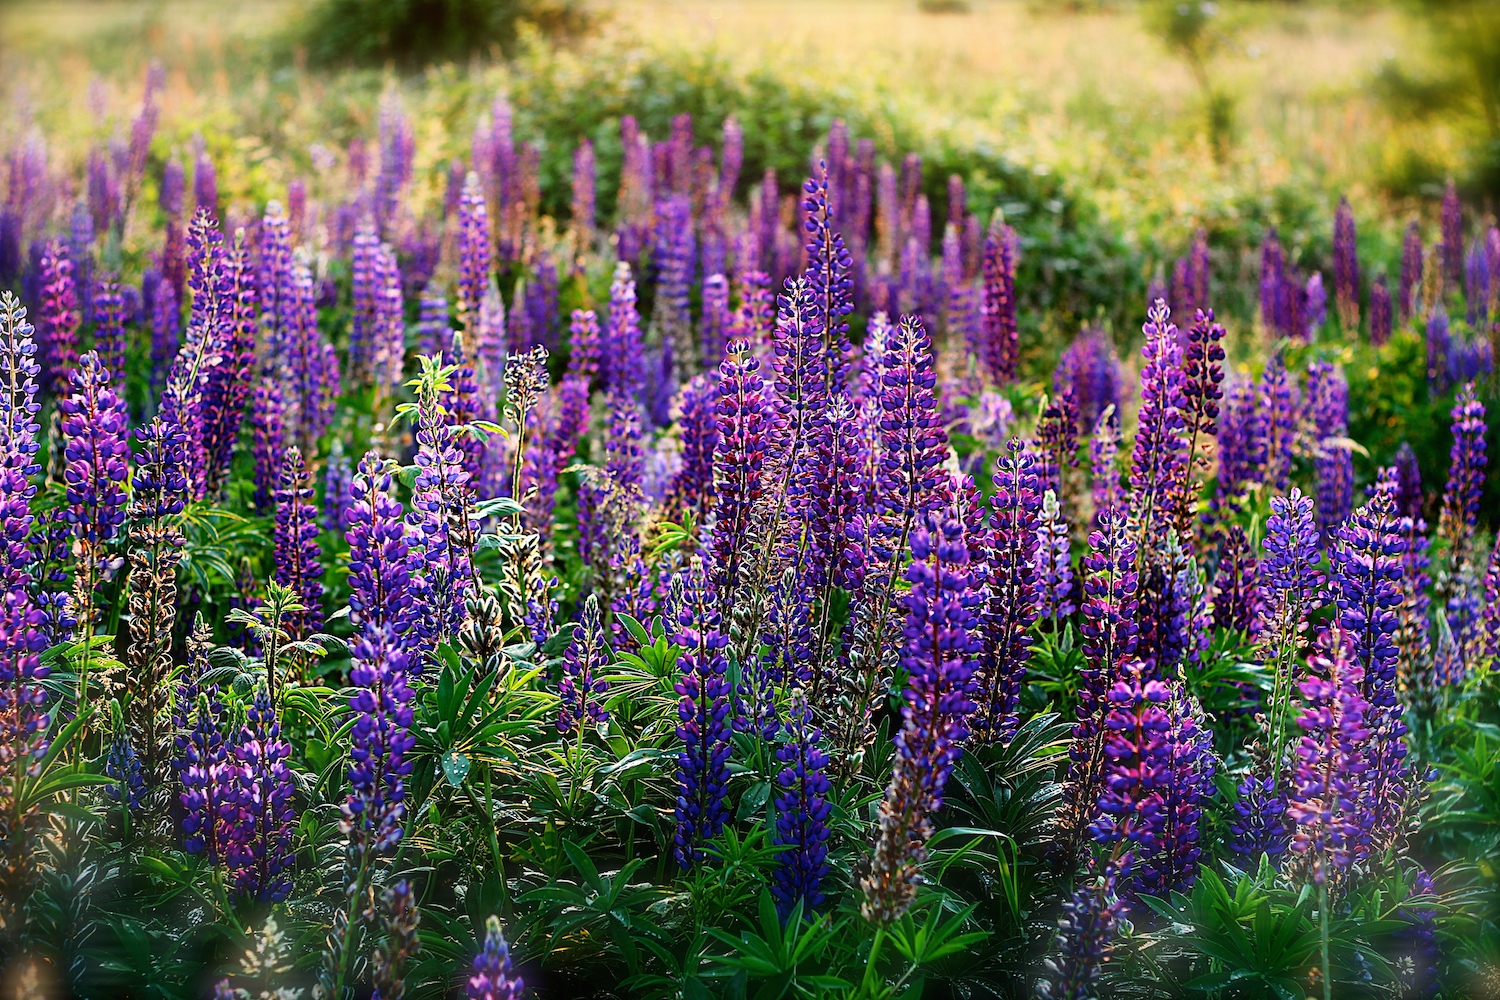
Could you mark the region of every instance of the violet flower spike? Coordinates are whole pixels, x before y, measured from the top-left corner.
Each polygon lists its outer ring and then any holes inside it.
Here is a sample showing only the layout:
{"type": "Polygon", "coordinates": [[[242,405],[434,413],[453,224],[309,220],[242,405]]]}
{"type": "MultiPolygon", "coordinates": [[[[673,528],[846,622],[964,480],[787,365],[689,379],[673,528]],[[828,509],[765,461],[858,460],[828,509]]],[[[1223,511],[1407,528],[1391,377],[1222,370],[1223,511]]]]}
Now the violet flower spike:
{"type": "Polygon", "coordinates": [[[686,577],[682,604],[677,614],[673,640],[683,648],[680,678],[675,686],[679,699],[677,735],[682,744],[677,767],[678,789],[673,855],[684,872],[698,866],[708,858],[709,842],[718,835],[728,818],[727,800],[728,761],[731,750],[726,722],[730,709],[730,684],[725,674],[727,637],[720,629],[714,594],[700,564],[695,564],[686,577]]]}

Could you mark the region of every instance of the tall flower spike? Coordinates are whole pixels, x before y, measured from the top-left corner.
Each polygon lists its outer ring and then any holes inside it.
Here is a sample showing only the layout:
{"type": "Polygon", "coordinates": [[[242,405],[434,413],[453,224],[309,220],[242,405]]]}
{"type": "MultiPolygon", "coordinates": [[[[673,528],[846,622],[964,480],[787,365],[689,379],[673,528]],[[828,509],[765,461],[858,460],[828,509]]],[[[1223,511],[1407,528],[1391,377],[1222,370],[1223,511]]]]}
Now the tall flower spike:
{"type": "Polygon", "coordinates": [[[1120,437],[1118,416],[1114,406],[1110,405],[1099,414],[1090,443],[1091,480],[1094,505],[1094,525],[1098,525],[1100,515],[1107,510],[1124,511],[1126,502],[1118,464],[1120,437]]]}
{"type": "Polygon", "coordinates": [[[980,651],[978,610],[983,598],[984,568],[972,566],[963,524],[931,514],[918,524],[911,537],[912,562],[906,576],[912,587],[905,599],[906,612],[901,663],[909,678],[901,711],[902,725],[895,737],[896,766],[878,813],[878,832],[868,874],[860,881],[863,890],[862,913],[870,921],[886,925],[898,919],[911,907],[936,812],[942,807],[944,788],[969,733],[968,720],[975,708],[973,674],[980,651]]]}
{"type": "Polygon", "coordinates": [[[350,869],[365,872],[376,858],[393,852],[402,837],[405,808],[405,781],[414,766],[408,755],[416,743],[409,731],[412,723],[411,692],[407,682],[408,658],[388,633],[362,636],[354,645],[350,684],[355,689],[348,702],[354,717],[348,777],[350,790],[341,811],[340,829],[348,839],[350,869]]]}
{"type": "Polygon", "coordinates": [[[595,225],[596,195],[596,166],[593,143],[585,138],[574,151],[573,161],[571,215],[573,226],[578,235],[580,249],[588,249],[593,242],[595,225]]]}
{"type": "Polygon", "coordinates": [[[1446,185],[1440,211],[1440,223],[1441,241],[1439,249],[1443,272],[1443,276],[1450,285],[1456,287],[1462,284],[1463,276],[1463,231],[1462,208],[1454,181],[1450,178],[1446,185]]]}
{"type": "Polygon", "coordinates": [[[744,565],[752,544],[751,519],[763,493],[762,475],[768,441],[769,420],[760,365],[746,340],[731,342],[719,370],[718,439],[713,463],[716,495],[712,544],[714,588],[719,595],[732,595],[738,590],[744,565]]]}
{"type": "Polygon", "coordinates": [[[409,549],[403,527],[404,509],[393,493],[393,477],[377,453],[372,451],[363,456],[343,506],[342,522],[349,549],[350,618],[366,634],[390,633],[400,642],[411,627],[412,601],[410,589],[409,549]]]}
{"type": "Polygon", "coordinates": [[[1097,995],[1096,985],[1108,960],[1123,914],[1123,904],[1113,896],[1115,876],[1111,873],[1078,889],[1063,904],[1055,955],[1047,959],[1048,978],[1039,985],[1038,995],[1046,1000],[1090,1000],[1097,995]]]}
{"type": "Polygon", "coordinates": [[[1333,239],[1335,292],[1340,323],[1346,332],[1358,331],[1360,315],[1360,274],[1356,241],[1356,229],[1352,209],[1346,197],[1341,197],[1335,214],[1333,239]]]}
{"type": "Polygon", "coordinates": [[[110,373],[101,366],[97,353],[89,351],[71,376],[71,394],[59,400],[60,428],[64,437],[66,517],[77,543],[73,598],[84,618],[86,638],[91,637],[94,612],[94,592],[107,568],[106,551],[122,530],[125,520],[129,454],[126,403],[109,387],[110,373]]]}
{"type": "Polygon", "coordinates": [[[490,916],[486,926],[486,936],[481,949],[474,959],[472,965],[472,974],[466,983],[466,997],[470,1000],[519,1000],[525,990],[523,978],[514,973],[508,947],[498,917],[490,916]]]}
{"type": "Polygon", "coordinates": [[[803,184],[803,227],[807,236],[806,253],[808,263],[805,276],[817,316],[817,327],[823,339],[823,371],[825,378],[825,395],[829,398],[847,389],[849,365],[848,317],[853,311],[852,257],[845,246],[843,236],[835,229],[830,198],[828,165],[820,162],[818,171],[803,184]]]}
{"type": "Polygon", "coordinates": [[[825,773],[829,758],[821,747],[821,732],[812,725],[810,711],[802,703],[794,703],[785,727],[787,740],[776,748],[775,757],[782,766],[776,776],[774,845],[786,848],[778,856],[771,891],[784,920],[800,899],[807,914],[822,905],[824,898],[821,886],[831,870],[827,862],[828,850],[831,784],[825,773]]]}
{"type": "Polygon", "coordinates": [[[985,240],[983,264],[983,291],[981,303],[981,321],[984,333],[984,359],[989,378],[998,385],[1004,385],[1015,378],[1019,357],[1019,342],[1016,311],[1015,272],[1019,241],[1015,231],[1007,226],[1001,225],[985,240]]]}
{"type": "Polygon", "coordinates": [[[1368,852],[1368,833],[1362,825],[1359,806],[1369,732],[1365,722],[1369,706],[1359,691],[1362,678],[1360,668],[1337,652],[1333,658],[1313,657],[1307,676],[1299,684],[1305,706],[1297,722],[1302,733],[1294,749],[1295,768],[1292,773],[1287,815],[1296,825],[1290,847],[1315,882],[1320,884],[1343,871],[1368,852]]]}
{"type": "Polygon", "coordinates": [[[1250,635],[1256,630],[1261,599],[1257,573],[1258,563],[1245,531],[1240,525],[1232,525],[1226,535],[1218,567],[1214,577],[1213,620],[1215,628],[1232,629],[1250,635]]]}
{"type": "Polygon", "coordinates": [[[295,805],[293,772],[288,762],[291,746],[282,736],[268,692],[260,689],[247,712],[246,724],[233,750],[237,783],[233,813],[237,829],[228,859],[238,893],[262,903],[280,902],[289,895],[292,885],[289,871],[294,862],[293,839],[297,816],[295,805]]]}
{"type": "Polygon", "coordinates": [[[127,680],[132,693],[129,718],[131,737],[141,757],[148,785],[162,780],[167,747],[168,699],[177,598],[176,573],[184,540],[177,521],[186,504],[188,485],[184,474],[185,446],[181,431],[157,418],[135,432],[141,448],[132,484],[132,501],[127,513],[130,524],[130,599],[129,644],[126,652],[127,680]]]}
{"type": "Polygon", "coordinates": [[[304,639],[321,627],[323,586],[320,579],[323,572],[317,540],[319,532],[317,507],[313,504],[314,488],[300,449],[295,446],[287,450],[276,494],[276,521],[273,533],[276,568],[274,580],[295,594],[303,608],[284,623],[294,639],[304,639]]]}
{"type": "Polygon", "coordinates": [[[1386,277],[1382,274],[1378,276],[1371,285],[1369,309],[1369,336],[1371,345],[1378,347],[1388,342],[1393,330],[1393,306],[1390,292],[1386,277]]]}
{"type": "Polygon", "coordinates": [[[980,743],[1009,741],[1017,727],[1016,711],[1030,653],[1030,628],[1038,616],[1041,595],[1036,567],[1039,547],[1052,541],[1041,538],[1037,518],[1042,507],[1033,456],[1014,438],[998,461],[993,476],[988,563],[988,595],[980,617],[982,643],[975,674],[978,707],[972,724],[973,739],[980,743]]]}
{"type": "Polygon", "coordinates": [[[76,367],[78,360],[78,333],[82,319],[79,304],[74,262],[70,260],[61,241],[54,240],[46,247],[40,262],[40,295],[37,336],[40,345],[43,388],[66,386],[69,373],[76,367]]]}
{"type": "Polygon", "coordinates": [[[604,361],[597,317],[592,310],[574,310],[571,318],[569,338],[569,353],[568,372],[590,383],[599,377],[604,365],[604,361]]]}
{"type": "Polygon", "coordinates": [[[100,275],[94,288],[91,306],[94,331],[93,343],[102,366],[111,372],[124,373],[126,342],[124,301],[117,275],[106,273],[100,275]]]}
{"type": "Polygon", "coordinates": [[[677,737],[682,742],[677,771],[679,789],[673,854],[682,870],[690,870],[706,860],[708,842],[719,834],[728,817],[727,801],[728,761],[731,750],[726,722],[730,709],[730,684],[726,676],[726,636],[719,629],[720,618],[713,592],[700,564],[695,564],[687,574],[681,607],[677,611],[674,642],[682,648],[681,676],[674,688],[679,696],[677,737]]]}
{"type": "Polygon", "coordinates": [[[1348,405],[1348,385],[1339,369],[1325,362],[1313,362],[1309,370],[1308,402],[1315,445],[1314,462],[1317,484],[1317,511],[1319,527],[1326,538],[1349,515],[1353,500],[1353,473],[1352,456],[1344,441],[1347,435],[1348,405]]]}
{"type": "Polygon", "coordinates": [[[1073,575],[1071,561],[1071,546],[1067,521],[1052,491],[1048,489],[1044,495],[1038,520],[1037,580],[1041,615],[1057,620],[1065,619],[1074,612],[1073,595],[1073,575]]]}
{"type": "Polygon", "coordinates": [[[1278,351],[1271,356],[1264,369],[1259,387],[1259,402],[1261,431],[1264,436],[1263,483],[1271,490],[1281,492],[1287,488],[1290,473],[1301,399],[1296,384],[1287,371],[1283,355],[1278,351]]]}
{"type": "Polygon", "coordinates": [[[1201,485],[1195,478],[1195,474],[1209,465],[1209,453],[1217,436],[1220,405],[1223,395],[1224,328],[1216,322],[1213,309],[1199,308],[1187,335],[1183,355],[1181,384],[1183,432],[1187,442],[1185,459],[1180,472],[1177,531],[1186,538],[1190,529],[1194,506],[1201,491],[1201,485]]]}
{"type": "Polygon", "coordinates": [[[1417,310],[1417,298],[1423,283],[1423,266],[1424,254],[1419,223],[1414,220],[1408,224],[1403,241],[1398,300],[1400,318],[1403,323],[1409,321],[1417,310]]]}
{"type": "Polygon", "coordinates": [[[471,171],[466,177],[459,206],[458,233],[459,257],[458,300],[458,320],[466,330],[473,330],[479,318],[480,306],[490,281],[491,259],[490,228],[484,196],[477,174],[471,171]]]}
{"type": "Polygon", "coordinates": [[[24,488],[24,481],[41,470],[36,458],[39,448],[39,425],[38,379],[41,370],[33,326],[26,321],[26,310],[11,292],[2,292],[0,296],[0,463],[18,473],[24,488]]]}
{"type": "Polygon", "coordinates": [[[1137,549],[1130,535],[1129,518],[1123,511],[1108,510],[1100,513],[1099,526],[1089,537],[1090,552],[1084,557],[1084,599],[1080,629],[1086,665],[1080,669],[1077,720],[1073,728],[1069,771],[1064,790],[1064,814],[1060,822],[1063,840],[1070,850],[1076,847],[1094,814],[1104,750],[1104,724],[1108,695],[1121,670],[1134,657],[1138,629],[1139,579],[1135,570],[1137,549]]]}
{"type": "Polygon", "coordinates": [[[1148,322],[1142,327],[1146,340],[1142,350],[1141,403],[1130,471],[1131,511],[1138,522],[1137,545],[1150,545],[1170,526],[1179,524],[1183,498],[1179,481],[1187,472],[1187,444],[1181,354],[1175,325],[1169,322],[1169,311],[1160,299],[1148,311],[1148,322]]]}
{"type": "Polygon", "coordinates": [[[1438,534],[1449,542],[1452,566],[1456,569],[1462,560],[1477,523],[1480,503],[1483,494],[1487,461],[1485,407],[1477,398],[1474,383],[1469,383],[1460,390],[1451,413],[1453,437],[1448,478],[1444,494],[1438,534]]]}
{"type": "Polygon", "coordinates": [[[604,341],[605,349],[601,358],[601,374],[604,388],[619,391],[626,398],[639,400],[643,392],[645,364],[642,352],[642,342],[635,284],[629,264],[622,261],[617,265],[610,290],[610,305],[604,341]]]}
{"type": "Polygon", "coordinates": [[[606,721],[608,714],[600,702],[600,697],[608,691],[608,682],[598,675],[610,664],[612,658],[596,596],[591,593],[585,600],[579,622],[564,656],[564,672],[559,685],[560,706],[557,727],[559,732],[566,735],[577,729],[582,733],[586,718],[591,725],[606,721]]]}

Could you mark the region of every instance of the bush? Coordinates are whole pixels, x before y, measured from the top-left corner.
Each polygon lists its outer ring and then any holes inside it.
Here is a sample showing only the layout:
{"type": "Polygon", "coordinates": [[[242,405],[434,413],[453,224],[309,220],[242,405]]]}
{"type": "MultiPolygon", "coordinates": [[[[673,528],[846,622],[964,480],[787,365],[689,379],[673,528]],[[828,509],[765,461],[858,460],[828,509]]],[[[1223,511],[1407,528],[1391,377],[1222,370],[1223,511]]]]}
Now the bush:
{"type": "Polygon", "coordinates": [[[595,22],[594,14],[579,0],[319,0],[308,13],[302,33],[309,60],[318,65],[381,64],[392,63],[409,68],[496,51],[508,53],[514,48],[521,24],[530,23],[549,36],[573,36],[587,31],[595,22]]]}

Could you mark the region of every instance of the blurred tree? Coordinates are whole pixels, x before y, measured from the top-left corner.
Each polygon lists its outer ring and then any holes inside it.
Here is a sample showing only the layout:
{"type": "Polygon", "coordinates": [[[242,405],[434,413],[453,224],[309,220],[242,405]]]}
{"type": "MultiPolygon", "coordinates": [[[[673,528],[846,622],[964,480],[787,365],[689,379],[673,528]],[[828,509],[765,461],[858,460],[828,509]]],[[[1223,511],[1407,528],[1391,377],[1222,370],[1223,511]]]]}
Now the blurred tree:
{"type": "Polygon", "coordinates": [[[408,69],[496,50],[508,52],[514,48],[522,23],[532,24],[544,34],[555,37],[581,34],[594,26],[595,15],[582,0],[315,0],[308,8],[302,23],[302,40],[310,61],[318,65],[379,64],[394,63],[408,69]]]}
{"type": "Polygon", "coordinates": [[[1169,48],[1184,59],[1197,84],[1204,101],[1208,136],[1216,160],[1222,163],[1227,155],[1233,124],[1234,98],[1214,82],[1209,70],[1212,55],[1228,41],[1228,32],[1221,16],[1220,4],[1212,0],[1154,0],[1143,7],[1146,27],[1163,39],[1169,48]]]}

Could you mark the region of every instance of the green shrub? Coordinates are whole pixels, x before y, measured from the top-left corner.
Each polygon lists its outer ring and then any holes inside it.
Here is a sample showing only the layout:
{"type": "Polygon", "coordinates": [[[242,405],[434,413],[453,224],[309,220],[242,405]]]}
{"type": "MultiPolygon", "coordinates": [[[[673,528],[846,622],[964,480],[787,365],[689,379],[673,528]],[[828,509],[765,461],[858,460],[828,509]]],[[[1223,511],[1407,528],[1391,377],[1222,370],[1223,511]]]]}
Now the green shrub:
{"type": "Polygon", "coordinates": [[[301,36],[310,61],[318,65],[394,64],[409,68],[491,52],[509,52],[514,48],[522,23],[530,23],[549,36],[577,35],[591,28],[595,15],[578,0],[318,0],[307,13],[301,36]]]}

